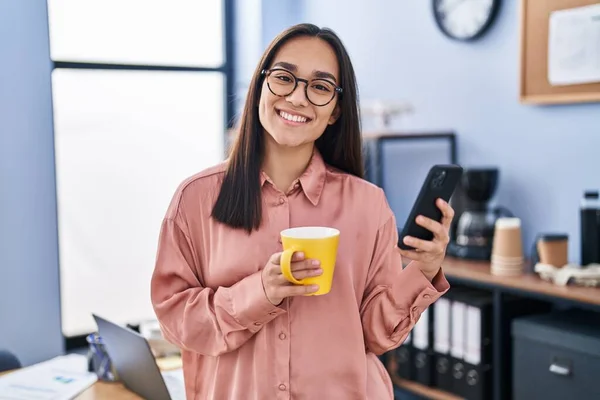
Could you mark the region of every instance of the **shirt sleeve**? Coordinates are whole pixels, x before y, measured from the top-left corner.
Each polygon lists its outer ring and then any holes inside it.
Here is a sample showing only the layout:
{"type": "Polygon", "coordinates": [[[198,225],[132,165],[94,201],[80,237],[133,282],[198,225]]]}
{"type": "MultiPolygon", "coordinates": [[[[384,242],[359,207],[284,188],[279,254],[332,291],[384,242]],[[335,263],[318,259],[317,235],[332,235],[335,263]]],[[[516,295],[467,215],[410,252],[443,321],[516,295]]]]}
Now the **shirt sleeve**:
{"type": "Polygon", "coordinates": [[[217,356],[237,349],[247,341],[267,323],[286,311],[270,303],[264,292],[260,271],[246,277],[230,287],[221,287],[214,289],[202,286],[200,279],[197,275],[190,238],[175,220],[166,218],[162,224],[159,240],[156,263],[151,282],[151,295],[152,303],[163,333],[166,339],[182,349],[193,351],[204,355],[217,356]]]}
{"type": "Polygon", "coordinates": [[[362,302],[360,311],[366,346],[368,350],[378,354],[382,354],[399,346],[406,338],[424,311],[449,289],[449,284],[441,269],[431,282],[425,276],[419,268],[417,262],[413,261],[403,269],[401,256],[397,247],[398,239],[397,227],[393,214],[389,212],[386,222],[378,229],[372,261],[369,269],[366,287],[362,302]]]}

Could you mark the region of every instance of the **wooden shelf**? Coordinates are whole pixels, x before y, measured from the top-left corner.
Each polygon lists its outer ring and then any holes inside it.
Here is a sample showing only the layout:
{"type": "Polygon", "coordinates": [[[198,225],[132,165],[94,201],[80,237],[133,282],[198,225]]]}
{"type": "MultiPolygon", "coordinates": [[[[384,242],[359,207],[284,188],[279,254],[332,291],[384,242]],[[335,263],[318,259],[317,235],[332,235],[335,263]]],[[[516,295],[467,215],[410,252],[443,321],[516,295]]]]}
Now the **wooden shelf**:
{"type": "Polygon", "coordinates": [[[402,379],[397,377],[391,377],[395,385],[403,389],[432,400],[462,400],[462,398],[450,393],[423,385],[416,382],[411,381],[402,379]]]}
{"type": "Polygon", "coordinates": [[[536,274],[524,274],[520,276],[512,277],[497,276],[490,273],[490,262],[464,260],[447,257],[443,265],[444,272],[449,279],[454,278],[521,290],[523,291],[595,305],[600,305],[600,288],[576,286],[572,285],[564,286],[559,286],[543,280],[536,274]]]}

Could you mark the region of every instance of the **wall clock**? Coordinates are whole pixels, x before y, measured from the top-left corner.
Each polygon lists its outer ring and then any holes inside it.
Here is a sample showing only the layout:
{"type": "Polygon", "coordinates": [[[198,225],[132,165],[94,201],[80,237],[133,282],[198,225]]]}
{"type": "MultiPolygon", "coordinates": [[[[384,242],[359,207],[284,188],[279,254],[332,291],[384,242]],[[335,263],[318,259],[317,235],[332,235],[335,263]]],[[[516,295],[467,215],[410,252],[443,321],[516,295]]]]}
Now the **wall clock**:
{"type": "Polygon", "coordinates": [[[434,17],[438,27],[445,35],[455,40],[468,41],[476,39],[483,35],[493,23],[497,15],[501,0],[432,0],[433,10],[434,17]]]}

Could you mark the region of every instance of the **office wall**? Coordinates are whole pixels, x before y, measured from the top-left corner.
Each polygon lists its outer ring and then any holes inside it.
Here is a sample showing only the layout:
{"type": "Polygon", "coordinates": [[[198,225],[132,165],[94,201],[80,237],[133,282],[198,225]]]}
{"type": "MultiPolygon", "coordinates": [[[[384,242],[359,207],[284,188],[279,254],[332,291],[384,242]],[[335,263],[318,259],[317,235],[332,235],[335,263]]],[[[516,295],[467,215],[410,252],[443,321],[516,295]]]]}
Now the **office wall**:
{"type": "Polygon", "coordinates": [[[262,49],[261,33],[262,19],[262,0],[234,0],[234,49],[235,103],[235,118],[238,119],[242,111],[243,106],[250,79],[260,57],[262,49]]]}
{"type": "Polygon", "coordinates": [[[253,73],[265,49],[276,35],[289,26],[299,22],[302,18],[303,8],[303,0],[234,0],[235,10],[234,22],[235,26],[234,43],[235,65],[235,105],[236,119],[240,117],[247,93],[248,86],[253,73]]]}
{"type": "Polygon", "coordinates": [[[262,32],[261,36],[263,49],[267,47],[274,38],[282,31],[290,26],[302,21],[304,13],[304,0],[262,0],[262,32]]]}
{"type": "MultiPolygon", "coordinates": [[[[335,0],[304,0],[304,16],[306,21],[333,28],[347,45],[356,69],[362,100],[378,98],[413,102],[415,113],[394,123],[394,127],[409,130],[454,129],[458,135],[459,160],[466,166],[494,165],[499,167],[501,172],[496,202],[509,208],[523,219],[526,249],[530,248],[536,233],[540,231],[563,231],[570,235],[570,260],[579,263],[579,201],[585,188],[600,188],[600,161],[597,157],[600,146],[600,104],[553,106],[525,106],[518,103],[519,74],[519,30],[518,1],[504,1],[497,22],[483,39],[469,45],[450,41],[438,31],[432,16],[430,1],[414,0],[403,1],[381,0],[368,1],[348,0],[342,8],[335,0]]],[[[369,127],[371,121],[365,120],[365,128],[369,127]]]]}
{"type": "Polygon", "coordinates": [[[12,349],[26,366],[60,354],[63,350],[60,322],[59,287],[53,141],[49,48],[46,4],[45,0],[0,1],[0,348],[12,349]]]}

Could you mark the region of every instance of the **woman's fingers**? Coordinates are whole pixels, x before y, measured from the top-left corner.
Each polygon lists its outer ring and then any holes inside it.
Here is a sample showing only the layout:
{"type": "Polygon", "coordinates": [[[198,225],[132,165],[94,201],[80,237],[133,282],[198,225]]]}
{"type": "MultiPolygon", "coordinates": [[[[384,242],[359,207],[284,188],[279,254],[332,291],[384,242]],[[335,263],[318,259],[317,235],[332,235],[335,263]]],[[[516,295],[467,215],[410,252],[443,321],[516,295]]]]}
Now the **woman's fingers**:
{"type": "MultiPolygon", "coordinates": [[[[310,294],[315,292],[319,289],[318,285],[310,285],[294,284],[290,282],[282,275],[280,262],[282,253],[276,253],[271,256],[263,274],[263,286],[268,299],[274,304],[279,304],[283,298],[289,297],[310,294]]],[[[305,259],[305,255],[301,252],[297,252],[292,255],[291,270],[293,275],[296,280],[302,280],[307,278],[320,276],[323,272],[319,260],[311,259],[305,259]]]]}
{"type": "MultiPolygon", "coordinates": [[[[319,276],[323,273],[322,269],[317,267],[318,268],[304,269],[292,272],[295,279],[300,280],[307,278],[319,276]]],[[[287,279],[282,275],[280,275],[280,282],[284,283],[288,283],[287,279]]],[[[290,284],[292,284],[291,281],[290,284]]]]}
{"type": "MultiPolygon", "coordinates": [[[[284,252],[277,252],[279,253],[275,253],[269,258],[269,263],[276,265],[280,265],[281,257],[283,253],[284,252]]],[[[304,260],[304,253],[302,252],[294,252],[291,261],[294,262],[298,262],[304,260]]]]}
{"type": "Polygon", "coordinates": [[[454,210],[447,202],[440,198],[437,202],[437,206],[441,211],[443,215],[442,224],[447,229],[449,229],[455,214],[454,210]]]}
{"type": "Polygon", "coordinates": [[[279,286],[276,290],[277,296],[283,298],[304,295],[316,292],[319,288],[318,285],[298,285],[290,284],[292,285],[279,286]]]}
{"type": "Polygon", "coordinates": [[[319,269],[320,267],[320,261],[315,259],[308,259],[301,261],[297,262],[293,262],[291,268],[292,272],[294,272],[294,276],[297,272],[308,270],[312,270],[319,269]]]}
{"type": "Polygon", "coordinates": [[[435,242],[421,239],[410,236],[403,237],[403,242],[407,245],[412,247],[417,250],[425,252],[432,252],[432,253],[436,251],[438,246],[435,242]]]}
{"type": "Polygon", "coordinates": [[[442,240],[447,236],[446,228],[441,223],[429,218],[422,216],[418,216],[416,220],[417,224],[425,228],[434,234],[435,238],[442,240]]]}

